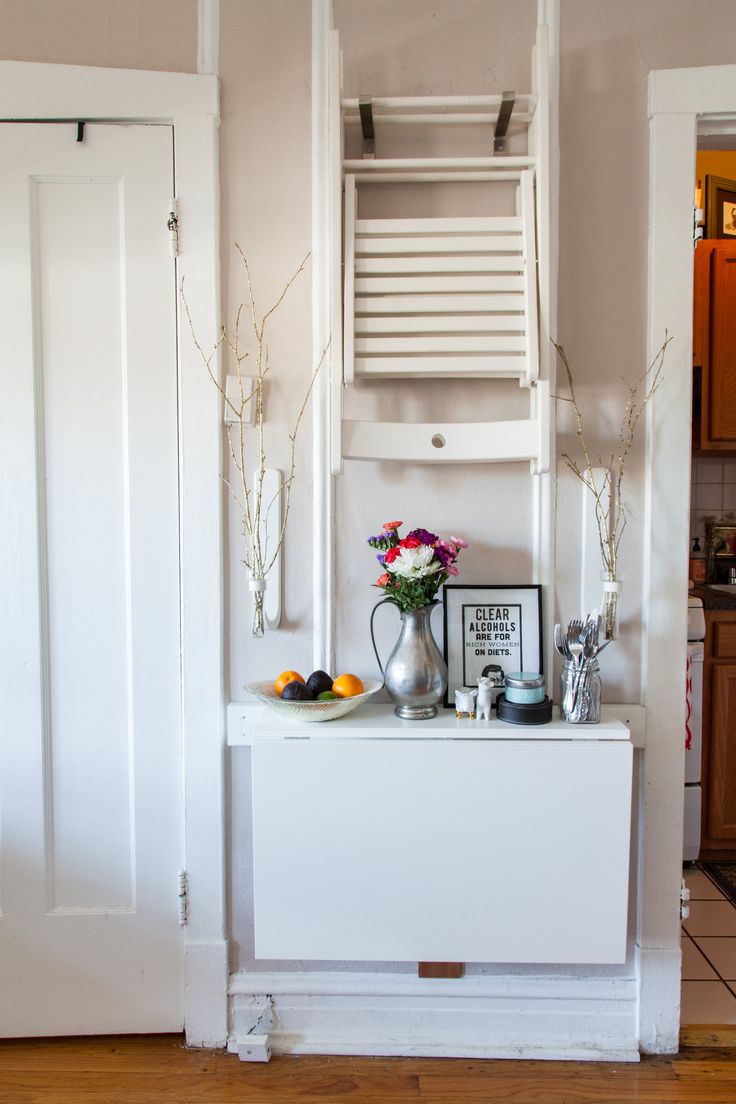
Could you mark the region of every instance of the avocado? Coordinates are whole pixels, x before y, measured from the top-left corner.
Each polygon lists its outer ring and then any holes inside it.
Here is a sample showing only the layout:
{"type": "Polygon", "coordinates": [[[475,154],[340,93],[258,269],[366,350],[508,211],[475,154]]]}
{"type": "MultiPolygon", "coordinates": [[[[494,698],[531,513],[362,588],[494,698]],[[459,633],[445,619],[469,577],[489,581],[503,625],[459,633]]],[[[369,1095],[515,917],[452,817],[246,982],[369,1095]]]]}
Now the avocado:
{"type": "Polygon", "coordinates": [[[321,670],[312,672],[306,681],[306,685],[312,692],[315,697],[326,691],[332,690],[333,679],[325,672],[321,670]]]}
{"type": "Polygon", "coordinates": [[[314,695],[311,689],[306,685],[295,680],[286,684],[281,693],[281,698],[285,700],[302,701],[314,701],[314,695]]]}

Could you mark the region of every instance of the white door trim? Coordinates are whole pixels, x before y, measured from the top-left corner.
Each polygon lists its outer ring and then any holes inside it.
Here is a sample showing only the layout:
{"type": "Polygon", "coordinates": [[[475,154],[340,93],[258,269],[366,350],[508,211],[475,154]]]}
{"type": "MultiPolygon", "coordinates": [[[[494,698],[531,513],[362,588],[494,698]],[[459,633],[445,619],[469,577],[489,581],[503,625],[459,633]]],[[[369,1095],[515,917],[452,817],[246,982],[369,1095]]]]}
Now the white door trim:
{"type": "MultiPolygon", "coordinates": [[[[224,770],[225,706],[223,676],[221,449],[219,400],[198,359],[188,332],[180,330],[178,357],[179,382],[182,656],[182,748],[184,767],[184,844],[190,899],[185,958],[185,1027],[189,1045],[224,1046],[227,1038],[228,953],[225,927],[224,770]]],[[[201,342],[215,344],[220,318],[218,150],[218,82],[216,76],[68,66],[0,61],[0,117],[6,120],[69,119],[168,123],[174,127],[180,228],[178,278],[186,277],[187,296],[201,342]]]]}
{"type": "Polygon", "coordinates": [[[692,365],[692,216],[698,115],[736,112],[736,65],[654,71],[649,76],[650,153],[649,222],[649,280],[647,342],[648,361],[652,359],[667,330],[673,339],[666,356],[664,383],[647,410],[646,508],[643,593],[644,631],[643,702],[647,711],[647,741],[642,778],[643,830],[640,866],[639,968],[640,1042],[643,1051],[676,1052],[679,1042],[679,895],[682,855],[682,797],[684,777],[684,687],[686,652],[687,557],[689,522],[686,506],[689,498],[692,365]]]}

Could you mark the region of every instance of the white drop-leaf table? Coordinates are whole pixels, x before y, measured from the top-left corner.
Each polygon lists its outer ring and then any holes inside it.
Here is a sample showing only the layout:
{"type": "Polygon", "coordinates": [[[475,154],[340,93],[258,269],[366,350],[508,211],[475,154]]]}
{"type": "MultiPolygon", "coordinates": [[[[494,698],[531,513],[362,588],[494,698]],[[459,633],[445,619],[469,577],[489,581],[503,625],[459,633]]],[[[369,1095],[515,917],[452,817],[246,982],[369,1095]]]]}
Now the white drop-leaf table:
{"type": "Polygon", "coordinates": [[[619,963],[626,957],[633,750],[627,726],[611,718],[595,726],[571,726],[556,719],[550,725],[532,727],[457,719],[451,710],[425,722],[399,721],[389,705],[364,706],[341,721],[314,725],[292,723],[266,710],[255,725],[253,740],[253,804],[256,955],[274,959],[523,963],[619,963]]]}

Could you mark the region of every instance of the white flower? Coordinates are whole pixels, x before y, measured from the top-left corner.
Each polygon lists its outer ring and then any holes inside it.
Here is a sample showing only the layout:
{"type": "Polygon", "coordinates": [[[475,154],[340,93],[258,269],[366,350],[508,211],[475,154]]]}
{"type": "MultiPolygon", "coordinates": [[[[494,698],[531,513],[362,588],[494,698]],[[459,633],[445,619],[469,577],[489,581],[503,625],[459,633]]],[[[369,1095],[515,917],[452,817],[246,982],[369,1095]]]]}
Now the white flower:
{"type": "Polygon", "coordinates": [[[434,555],[434,549],[428,545],[421,545],[415,548],[401,548],[401,554],[391,562],[385,565],[387,571],[406,578],[420,578],[433,574],[442,569],[442,564],[438,561],[432,562],[434,555]]]}

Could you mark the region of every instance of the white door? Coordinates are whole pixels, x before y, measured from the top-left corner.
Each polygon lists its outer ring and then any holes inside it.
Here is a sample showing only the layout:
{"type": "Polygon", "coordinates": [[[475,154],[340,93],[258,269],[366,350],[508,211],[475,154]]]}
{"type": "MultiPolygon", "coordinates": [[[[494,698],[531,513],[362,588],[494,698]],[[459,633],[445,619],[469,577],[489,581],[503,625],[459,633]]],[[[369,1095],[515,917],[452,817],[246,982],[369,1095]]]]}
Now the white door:
{"type": "Polygon", "coordinates": [[[174,1030],[183,1024],[183,942],[177,918],[177,873],[181,863],[181,805],[178,486],[175,270],[165,223],[174,179],[172,128],[88,124],[79,143],[75,124],[2,124],[0,133],[0,1035],[13,1036],[174,1030]]]}

